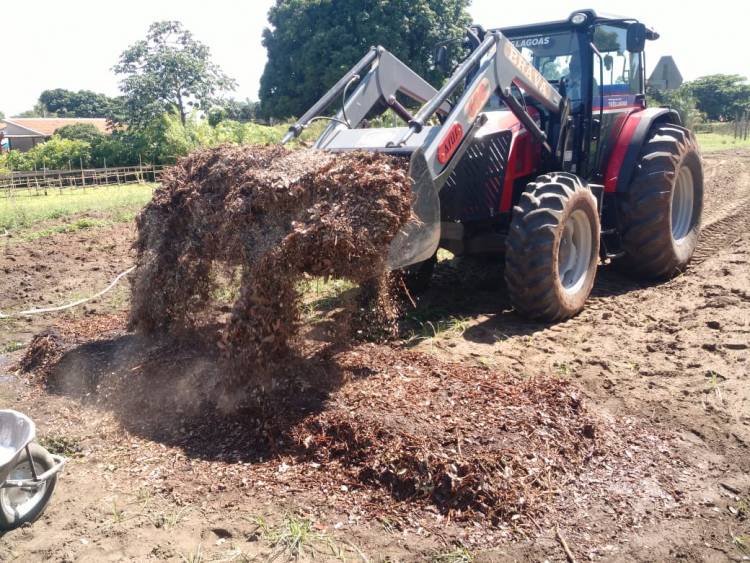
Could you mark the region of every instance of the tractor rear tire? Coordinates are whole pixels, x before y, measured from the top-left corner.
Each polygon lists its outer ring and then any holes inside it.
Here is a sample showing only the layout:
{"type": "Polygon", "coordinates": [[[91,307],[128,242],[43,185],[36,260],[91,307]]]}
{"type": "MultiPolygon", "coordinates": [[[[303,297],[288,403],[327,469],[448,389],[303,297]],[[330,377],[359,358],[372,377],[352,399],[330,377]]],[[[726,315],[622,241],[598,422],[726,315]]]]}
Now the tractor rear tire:
{"type": "Polygon", "coordinates": [[[664,279],[674,276],[685,269],[692,256],[698,242],[703,204],[703,172],[697,143],[692,133],[680,126],[670,124],[656,127],[643,147],[638,165],[627,194],[619,201],[618,209],[622,239],[625,255],[620,261],[624,271],[638,278],[653,279],[664,279]]]}
{"type": "Polygon", "coordinates": [[[528,185],[514,209],[509,234],[506,242],[505,277],[511,300],[516,310],[523,315],[534,319],[552,322],[566,319],[581,311],[592,289],[599,259],[600,223],[596,199],[586,184],[574,174],[559,172],[540,176],[528,185]]]}

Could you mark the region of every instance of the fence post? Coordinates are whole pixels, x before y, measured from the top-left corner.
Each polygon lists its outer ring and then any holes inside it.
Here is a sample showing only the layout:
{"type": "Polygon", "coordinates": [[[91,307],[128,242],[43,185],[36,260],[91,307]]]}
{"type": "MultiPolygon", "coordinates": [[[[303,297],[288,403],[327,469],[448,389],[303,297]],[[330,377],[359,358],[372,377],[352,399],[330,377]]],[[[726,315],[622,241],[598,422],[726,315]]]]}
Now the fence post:
{"type": "Polygon", "coordinates": [[[36,195],[39,195],[39,185],[37,171],[38,173],[36,162],[34,162],[34,169],[35,175],[34,173],[35,189],[36,195]]]}
{"type": "Polygon", "coordinates": [[[741,140],[743,135],[743,114],[738,111],[738,112],[734,121],[734,136],[735,140],[741,140]]]}
{"type": "Polygon", "coordinates": [[[10,172],[10,190],[9,195],[12,196],[15,194],[14,177],[14,171],[11,165],[10,172]]]}
{"type": "Polygon", "coordinates": [[[79,157],[79,161],[81,172],[82,185],[84,193],[85,193],[85,177],[83,168],[82,163],[82,157],[79,157]]]}
{"type": "Polygon", "coordinates": [[[142,157],[140,153],[139,154],[139,173],[140,183],[144,183],[143,170],[142,157]]]}

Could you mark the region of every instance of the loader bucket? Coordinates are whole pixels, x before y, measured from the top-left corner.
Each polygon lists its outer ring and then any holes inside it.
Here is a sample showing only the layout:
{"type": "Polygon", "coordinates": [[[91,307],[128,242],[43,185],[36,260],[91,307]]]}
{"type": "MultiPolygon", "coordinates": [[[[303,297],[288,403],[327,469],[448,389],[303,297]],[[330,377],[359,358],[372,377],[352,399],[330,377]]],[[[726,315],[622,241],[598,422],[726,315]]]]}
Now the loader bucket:
{"type": "Polygon", "coordinates": [[[392,241],[388,253],[387,265],[390,270],[397,270],[429,259],[437,250],[440,238],[440,206],[438,194],[428,167],[424,153],[420,147],[411,154],[409,173],[412,180],[412,215],[410,219],[392,241]]]}

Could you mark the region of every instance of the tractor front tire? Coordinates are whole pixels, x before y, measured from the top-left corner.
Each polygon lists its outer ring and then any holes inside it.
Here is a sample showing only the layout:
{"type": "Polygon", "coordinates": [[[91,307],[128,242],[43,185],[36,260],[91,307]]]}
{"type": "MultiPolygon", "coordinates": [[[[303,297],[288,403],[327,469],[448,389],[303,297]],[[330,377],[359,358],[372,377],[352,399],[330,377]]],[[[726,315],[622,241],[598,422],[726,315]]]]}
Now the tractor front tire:
{"type": "Polygon", "coordinates": [[[624,271],[639,278],[652,279],[663,279],[671,277],[684,270],[691,259],[698,241],[703,204],[703,174],[701,161],[696,140],[690,131],[679,126],[669,124],[656,127],[643,147],[638,165],[628,191],[619,201],[618,210],[622,239],[625,255],[620,261],[624,271]]]}
{"type": "Polygon", "coordinates": [[[534,319],[551,322],[567,319],[581,311],[592,289],[599,259],[600,224],[596,198],[584,182],[573,174],[559,172],[540,176],[529,184],[514,208],[509,235],[506,242],[505,277],[512,304],[520,314],[534,319]]]}

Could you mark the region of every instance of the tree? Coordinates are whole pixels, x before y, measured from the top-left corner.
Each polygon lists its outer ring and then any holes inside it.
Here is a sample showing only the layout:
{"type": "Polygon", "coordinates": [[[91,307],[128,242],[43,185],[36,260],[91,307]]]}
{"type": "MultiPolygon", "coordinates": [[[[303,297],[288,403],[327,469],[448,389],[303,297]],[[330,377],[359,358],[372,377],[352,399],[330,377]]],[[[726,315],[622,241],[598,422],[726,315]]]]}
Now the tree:
{"type": "Polygon", "coordinates": [[[300,115],[307,109],[374,45],[383,45],[428,81],[436,85],[442,76],[432,65],[432,52],[435,44],[442,40],[461,37],[470,20],[466,10],[470,0],[277,0],[269,11],[269,21],[272,27],[263,31],[263,44],[267,50],[268,58],[260,84],[261,112],[264,116],[281,118],[300,115]]]}
{"type": "Polygon", "coordinates": [[[74,91],[59,88],[43,91],[38,102],[45,107],[48,113],[60,117],[101,118],[109,117],[118,102],[113,98],[87,90],[74,91]]]}
{"type": "Polygon", "coordinates": [[[220,67],[211,61],[209,48],[198,40],[177,21],[154,22],[149,28],[146,39],[137,42],[126,49],[121,55],[118,63],[113,68],[116,74],[123,75],[120,86],[125,98],[124,109],[126,122],[132,127],[141,127],[165,113],[174,112],[179,115],[181,123],[185,124],[190,108],[196,107],[207,111],[211,107],[220,93],[236,88],[236,82],[225,74],[220,67]]]}
{"type": "Polygon", "coordinates": [[[62,139],[77,140],[81,140],[93,145],[106,136],[98,130],[95,126],[90,123],[77,123],[60,127],[55,133],[62,139]]]}
{"type": "Polygon", "coordinates": [[[696,100],[687,84],[685,84],[674,90],[660,90],[649,85],[646,89],[647,98],[649,106],[665,106],[676,110],[679,114],[683,124],[687,127],[691,129],[698,125],[702,118],[699,111],[696,108],[696,100]]]}
{"type": "Polygon", "coordinates": [[[219,123],[226,120],[231,120],[245,123],[246,122],[257,120],[259,103],[253,102],[248,99],[244,101],[239,101],[232,98],[212,107],[207,113],[210,126],[215,126],[219,123]]]}
{"type": "Polygon", "coordinates": [[[750,109],[750,84],[747,83],[746,78],[738,75],[715,74],[699,78],[684,85],[696,100],[697,108],[704,113],[709,120],[718,121],[726,121],[735,119],[739,112],[750,109]]]}
{"type": "Polygon", "coordinates": [[[5,116],[4,112],[0,111],[0,120],[4,119],[5,117],[5,116]]]}

